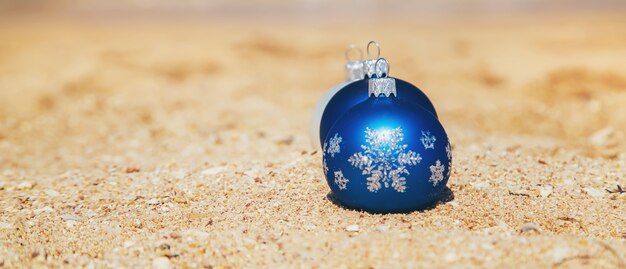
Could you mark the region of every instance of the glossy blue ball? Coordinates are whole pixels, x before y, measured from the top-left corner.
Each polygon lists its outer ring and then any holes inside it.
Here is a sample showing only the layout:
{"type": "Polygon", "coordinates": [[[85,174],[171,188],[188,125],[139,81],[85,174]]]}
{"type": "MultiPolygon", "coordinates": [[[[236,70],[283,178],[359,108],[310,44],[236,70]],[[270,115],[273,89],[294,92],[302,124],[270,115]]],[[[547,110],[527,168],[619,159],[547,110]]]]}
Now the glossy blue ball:
{"type": "Polygon", "coordinates": [[[346,207],[376,213],[391,213],[408,212],[426,208],[437,201],[445,188],[451,169],[451,149],[445,130],[433,114],[419,106],[392,96],[386,97],[372,97],[348,110],[330,129],[327,139],[323,142],[323,166],[327,181],[336,200],[346,207]]]}
{"type": "MultiPolygon", "coordinates": [[[[364,79],[355,81],[347,85],[336,93],[330,100],[324,109],[320,123],[319,134],[320,144],[323,143],[331,127],[343,114],[356,105],[364,101],[368,98],[368,79],[364,79]]],[[[396,82],[396,90],[401,99],[417,104],[436,117],[437,113],[432,103],[429,99],[420,89],[408,82],[395,78],[396,82]]]]}

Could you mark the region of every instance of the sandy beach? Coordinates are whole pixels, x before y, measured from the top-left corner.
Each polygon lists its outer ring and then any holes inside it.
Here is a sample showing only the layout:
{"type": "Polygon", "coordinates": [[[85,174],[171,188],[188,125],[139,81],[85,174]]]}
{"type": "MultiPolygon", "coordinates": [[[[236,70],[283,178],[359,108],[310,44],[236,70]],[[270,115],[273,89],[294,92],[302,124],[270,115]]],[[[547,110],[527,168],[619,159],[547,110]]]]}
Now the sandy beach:
{"type": "Polygon", "coordinates": [[[626,35],[626,18],[622,13],[567,14],[497,19],[473,18],[357,25],[338,23],[227,22],[206,20],[105,22],[96,20],[3,20],[0,27],[0,268],[78,267],[97,268],[438,268],[488,267],[495,268],[626,268],[626,35]],[[308,134],[310,116],[319,96],[343,79],[344,50],[350,42],[363,46],[372,38],[381,44],[382,54],[391,64],[391,74],[417,85],[431,98],[453,145],[453,170],[444,199],[434,208],[408,214],[378,215],[344,209],[332,201],[322,170],[321,153],[310,146],[308,134]]]}

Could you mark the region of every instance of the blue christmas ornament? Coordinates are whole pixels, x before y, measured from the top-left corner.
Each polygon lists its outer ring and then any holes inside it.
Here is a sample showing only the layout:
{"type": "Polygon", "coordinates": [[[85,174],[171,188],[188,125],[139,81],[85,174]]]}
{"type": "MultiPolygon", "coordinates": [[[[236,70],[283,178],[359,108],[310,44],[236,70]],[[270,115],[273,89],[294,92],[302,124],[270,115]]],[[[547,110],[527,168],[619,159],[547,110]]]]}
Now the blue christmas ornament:
{"type": "MultiPolygon", "coordinates": [[[[334,94],[326,106],[323,112],[320,123],[319,132],[319,139],[321,144],[326,139],[331,127],[336,121],[341,116],[354,106],[364,101],[368,98],[367,94],[368,90],[368,79],[354,81],[342,88],[334,94]]],[[[396,78],[396,90],[398,93],[398,98],[414,103],[420,106],[437,118],[437,113],[432,103],[429,99],[420,89],[408,82],[396,78]]],[[[377,59],[372,59],[364,61],[365,74],[367,78],[376,77],[376,73],[380,73],[382,77],[388,75],[383,71],[388,68],[386,61],[382,64],[376,65],[377,59]]]]}
{"type": "Polygon", "coordinates": [[[346,207],[377,213],[393,213],[406,212],[426,208],[437,201],[445,187],[451,171],[451,149],[445,130],[434,115],[417,104],[401,99],[402,93],[395,88],[395,79],[380,76],[369,80],[368,99],[350,109],[331,127],[323,146],[323,166],[327,181],[336,200],[346,207]]]}

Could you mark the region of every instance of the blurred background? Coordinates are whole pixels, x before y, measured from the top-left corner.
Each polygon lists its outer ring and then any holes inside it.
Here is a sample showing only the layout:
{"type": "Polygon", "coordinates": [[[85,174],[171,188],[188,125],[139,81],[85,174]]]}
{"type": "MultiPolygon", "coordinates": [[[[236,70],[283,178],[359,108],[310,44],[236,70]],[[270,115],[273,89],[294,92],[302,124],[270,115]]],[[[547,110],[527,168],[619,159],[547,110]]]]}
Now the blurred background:
{"type": "Polygon", "coordinates": [[[592,1],[576,0],[553,0],[549,1],[533,0],[492,1],[482,0],[461,1],[457,0],[429,1],[411,1],[407,0],[395,1],[344,1],[340,2],[324,0],[320,1],[303,0],[299,1],[270,0],[258,1],[201,1],[197,0],[177,1],[155,0],[109,1],[95,0],[79,1],[61,0],[57,1],[47,0],[28,0],[24,1],[4,1],[0,6],[6,14],[22,13],[70,15],[101,17],[134,17],[139,16],[192,17],[205,18],[209,17],[245,19],[256,18],[290,19],[355,18],[367,19],[366,18],[391,16],[395,18],[402,17],[415,20],[416,16],[437,17],[444,17],[454,15],[478,14],[485,15],[498,15],[514,13],[558,11],[594,11],[624,9],[626,5],[625,1],[613,0],[592,1]]]}
{"type": "MultiPolygon", "coordinates": [[[[623,107],[626,78],[623,63],[626,58],[626,2],[617,0],[591,1],[574,0],[456,1],[247,1],[44,1],[0,1],[0,123],[0,137],[11,150],[30,157],[37,156],[52,162],[74,156],[82,161],[105,159],[105,163],[118,163],[142,155],[153,166],[163,157],[178,159],[183,154],[190,159],[226,161],[247,154],[263,159],[272,158],[265,148],[251,154],[249,145],[267,142],[269,152],[282,152],[284,143],[304,149],[308,147],[308,121],[314,105],[325,91],[343,80],[344,49],[351,43],[363,46],[373,39],[381,43],[382,55],[392,64],[392,75],[410,81],[425,91],[433,101],[454,140],[476,142],[489,135],[524,135],[554,139],[592,156],[618,157],[626,121],[623,107]],[[59,149],[73,154],[58,154],[59,149]]],[[[22,159],[4,157],[20,164],[22,159]]]]}

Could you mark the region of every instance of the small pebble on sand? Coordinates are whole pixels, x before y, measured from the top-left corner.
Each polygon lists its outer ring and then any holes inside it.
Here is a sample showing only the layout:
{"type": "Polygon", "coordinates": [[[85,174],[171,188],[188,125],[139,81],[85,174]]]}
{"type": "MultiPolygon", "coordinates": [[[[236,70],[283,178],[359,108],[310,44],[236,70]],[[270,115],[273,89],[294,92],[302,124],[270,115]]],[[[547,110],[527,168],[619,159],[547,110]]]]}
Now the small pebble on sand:
{"type": "Polygon", "coordinates": [[[474,182],[470,183],[473,187],[477,189],[481,189],[489,186],[490,185],[486,182],[485,182],[479,181],[481,182],[474,182]]]}
{"type": "Polygon", "coordinates": [[[541,186],[539,190],[541,197],[545,197],[544,198],[548,197],[552,194],[553,190],[553,187],[550,185],[544,185],[546,186],[541,186]]]}
{"type": "Polygon", "coordinates": [[[204,170],[200,173],[204,176],[210,176],[215,175],[222,172],[226,171],[226,168],[221,166],[217,166],[219,167],[215,167],[204,170]]]}
{"type": "Polygon", "coordinates": [[[74,228],[78,222],[73,220],[69,220],[65,222],[66,227],[69,229],[74,228]]]}
{"type": "Polygon", "coordinates": [[[20,190],[28,190],[33,188],[34,184],[30,182],[26,181],[24,181],[17,185],[17,189],[20,190]]]}
{"type": "Polygon", "coordinates": [[[173,268],[171,263],[169,259],[166,257],[158,257],[153,260],[152,265],[154,269],[168,269],[173,268]]]}
{"type": "Polygon", "coordinates": [[[523,233],[533,231],[539,233],[537,234],[541,234],[541,228],[537,225],[533,223],[527,223],[522,226],[521,231],[523,233]]]}
{"type": "Polygon", "coordinates": [[[47,213],[51,213],[56,211],[52,208],[48,206],[38,209],[34,210],[34,213],[36,214],[47,213]]]}
{"type": "Polygon", "coordinates": [[[134,241],[128,240],[124,242],[123,245],[124,248],[128,248],[134,245],[135,243],[134,241]]]}
{"type": "Polygon", "coordinates": [[[355,232],[359,231],[359,226],[357,225],[350,225],[345,228],[347,230],[345,231],[355,232]]]}
{"type": "Polygon", "coordinates": [[[47,196],[52,197],[56,197],[60,195],[58,192],[52,189],[48,189],[43,192],[45,192],[47,196]]]}
{"type": "Polygon", "coordinates": [[[64,214],[60,217],[64,220],[67,221],[78,221],[78,217],[74,215],[68,214],[64,214]]]}
{"type": "Polygon", "coordinates": [[[604,196],[604,191],[599,190],[592,187],[585,187],[583,190],[589,195],[595,198],[600,198],[604,196]]]}
{"type": "Polygon", "coordinates": [[[125,171],[127,173],[135,173],[140,172],[141,169],[139,167],[133,166],[129,166],[131,167],[127,167],[125,171]]]}

